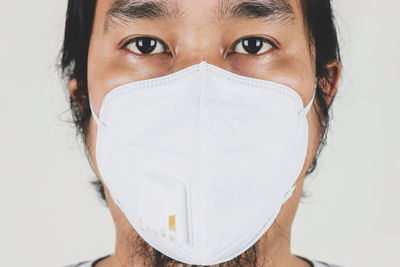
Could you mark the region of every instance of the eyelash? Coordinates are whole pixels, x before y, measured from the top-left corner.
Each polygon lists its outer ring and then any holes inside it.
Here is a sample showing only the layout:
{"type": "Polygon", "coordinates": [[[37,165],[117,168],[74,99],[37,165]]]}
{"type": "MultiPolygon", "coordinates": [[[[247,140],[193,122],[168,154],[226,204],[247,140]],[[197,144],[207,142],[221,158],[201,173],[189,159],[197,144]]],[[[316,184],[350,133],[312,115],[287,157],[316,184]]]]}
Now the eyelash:
{"type": "MultiPolygon", "coordinates": [[[[269,45],[274,49],[278,49],[278,46],[272,41],[264,37],[254,36],[246,36],[248,37],[243,37],[240,39],[234,42],[232,48],[228,51],[227,55],[229,56],[235,53],[238,54],[245,54],[232,51],[241,43],[241,42],[247,39],[256,38],[261,39],[263,43],[265,43],[269,45]]],[[[167,45],[162,41],[161,40],[154,37],[148,36],[141,36],[129,40],[124,43],[121,48],[122,49],[128,49],[127,47],[132,44],[143,38],[148,38],[154,40],[155,40],[160,43],[165,51],[162,52],[162,54],[166,54],[170,55],[171,53],[169,50],[167,45]]],[[[133,53],[142,56],[148,56],[157,54],[161,54],[159,53],[150,54],[146,54],[140,53],[142,54],[135,53],[131,51],[131,53],[133,53]]],[[[257,56],[265,54],[266,53],[261,53],[263,54],[247,54],[245,55],[257,56]]]]}

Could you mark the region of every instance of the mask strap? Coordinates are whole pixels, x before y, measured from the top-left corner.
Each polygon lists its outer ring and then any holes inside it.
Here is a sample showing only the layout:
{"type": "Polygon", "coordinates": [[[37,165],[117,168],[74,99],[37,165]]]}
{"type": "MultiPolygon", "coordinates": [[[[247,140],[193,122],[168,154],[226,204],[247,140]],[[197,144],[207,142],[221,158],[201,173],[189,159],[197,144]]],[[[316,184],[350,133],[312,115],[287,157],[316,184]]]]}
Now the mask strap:
{"type": "Polygon", "coordinates": [[[296,187],[296,185],[293,185],[285,194],[283,198],[283,203],[285,203],[292,195],[296,187]]]}
{"type": "Polygon", "coordinates": [[[105,124],[98,118],[93,109],[91,104],[89,104],[93,118],[95,121],[97,125],[97,126],[101,126],[105,127],[105,124]]]}
{"type": "Polygon", "coordinates": [[[309,112],[312,106],[314,101],[317,88],[317,84],[314,89],[314,90],[312,98],[308,104],[300,113],[300,114],[305,115],[309,112]]]}

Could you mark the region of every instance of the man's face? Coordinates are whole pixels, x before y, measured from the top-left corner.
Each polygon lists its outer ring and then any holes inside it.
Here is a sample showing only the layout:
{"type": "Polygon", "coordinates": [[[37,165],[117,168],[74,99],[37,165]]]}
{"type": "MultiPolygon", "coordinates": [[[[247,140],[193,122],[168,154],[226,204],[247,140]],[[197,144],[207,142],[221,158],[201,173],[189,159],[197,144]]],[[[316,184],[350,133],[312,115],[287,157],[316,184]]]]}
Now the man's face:
{"type": "MultiPolygon", "coordinates": [[[[89,50],[88,65],[88,85],[91,105],[98,115],[104,96],[118,86],[132,82],[167,75],[203,61],[210,63],[240,75],[272,81],[291,87],[301,96],[304,106],[308,104],[312,97],[315,84],[315,65],[304,24],[302,11],[299,0],[183,0],[144,1],[140,0],[98,0],[89,50]]],[[[318,143],[318,123],[314,111],[306,115],[309,122],[309,145],[307,157],[302,171],[297,182],[297,188],[301,189],[304,176],[314,157],[318,143]]],[[[117,231],[122,233],[127,226],[125,218],[120,220],[121,212],[108,197],[108,203],[116,223],[117,231]]],[[[95,164],[95,142],[97,127],[91,119],[88,140],[89,151],[91,159],[95,164]]],[[[278,218],[287,223],[289,228],[295,212],[295,207],[283,207],[278,218]]],[[[296,208],[299,203],[292,203],[296,208]]]]}

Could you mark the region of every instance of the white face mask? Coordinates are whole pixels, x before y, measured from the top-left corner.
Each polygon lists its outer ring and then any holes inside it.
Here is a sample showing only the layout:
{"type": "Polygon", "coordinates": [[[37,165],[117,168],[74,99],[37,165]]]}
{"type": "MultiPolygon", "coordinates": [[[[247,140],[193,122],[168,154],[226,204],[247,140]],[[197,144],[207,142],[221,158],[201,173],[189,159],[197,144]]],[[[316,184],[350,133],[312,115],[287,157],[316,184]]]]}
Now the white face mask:
{"type": "Polygon", "coordinates": [[[105,96],[98,119],[93,112],[98,127],[96,156],[100,174],[112,197],[137,232],[148,244],[169,257],[188,264],[207,265],[217,264],[230,260],[249,249],[269,228],[277,216],[283,203],[290,197],[294,189],[294,185],[303,167],[308,147],[308,125],[306,117],[314,99],[304,108],[301,98],[293,89],[277,83],[241,76],[203,62],[163,77],[135,82],[118,87],[105,96]]]}

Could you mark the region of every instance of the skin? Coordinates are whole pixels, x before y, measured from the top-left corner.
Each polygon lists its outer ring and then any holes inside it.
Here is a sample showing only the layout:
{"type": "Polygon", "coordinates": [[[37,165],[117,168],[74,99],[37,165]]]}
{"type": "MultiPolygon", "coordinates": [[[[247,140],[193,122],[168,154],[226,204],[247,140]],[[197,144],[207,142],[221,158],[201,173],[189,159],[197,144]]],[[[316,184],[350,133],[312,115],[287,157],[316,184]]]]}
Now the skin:
{"type": "MultiPolygon", "coordinates": [[[[308,40],[306,36],[299,0],[289,0],[295,12],[295,19],[292,24],[285,23],[275,24],[266,23],[261,19],[233,18],[226,20],[218,20],[211,16],[218,0],[201,0],[179,1],[180,7],[185,13],[178,18],[164,18],[149,20],[137,20],[121,25],[114,25],[105,32],[103,28],[107,12],[114,0],[99,0],[96,9],[88,60],[88,80],[90,100],[95,113],[98,115],[104,96],[118,86],[132,82],[166,75],[204,61],[241,75],[277,82],[293,88],[300,96],[305,106],[311,100],[315,83],[315,60],[311,55],[308,40]],[[150,35],[165,42],[173,55],[157,54],[146,56],[135,54],[128,49],[121,49],[119,43],[129,37],[150,35]],[[254,35],[272,38],[280,43],[278,48],[271,49],[260,55],[232,53],[227,57],[227,51],[234,52],[232,46],[239,39],[254,35]]],[[[293,255],[290,250],[291,228],[301,197],[305,175],[317,151],[319,136],[321,131],[315,110],[311,109],[307,116],[309,124],[309,143],[307,155],[302,171],[297,180],[295,190],[292,196],[283,206],[273,225],[259,240],[256,247],[260,266],[291,267],[310,266],[307,262],[293,255]]],[[[136,241],[137,234],[121,211],[110,196],[109,190],[105,187],[107,203],[115,223],[116,231],[116,241],[114,254],[97,263],[95,267],[143,266],[139,255],[132,260],[132,247],[136,241]]],[[[331,78],[330,83],[326,81],[319,81],[329,95],[328,103],[335,94],[340,74],[340,65],[335,61],[328,65],[331,78]]],[[[89,154],[97,175],[102,182],[97,166],[95,149],[97,126],[92,118],[89,125],[88,143],[89,154]]],[[[70,94],[76,96],[76,80],[71,80],[70,85],[70,94]]]]}

